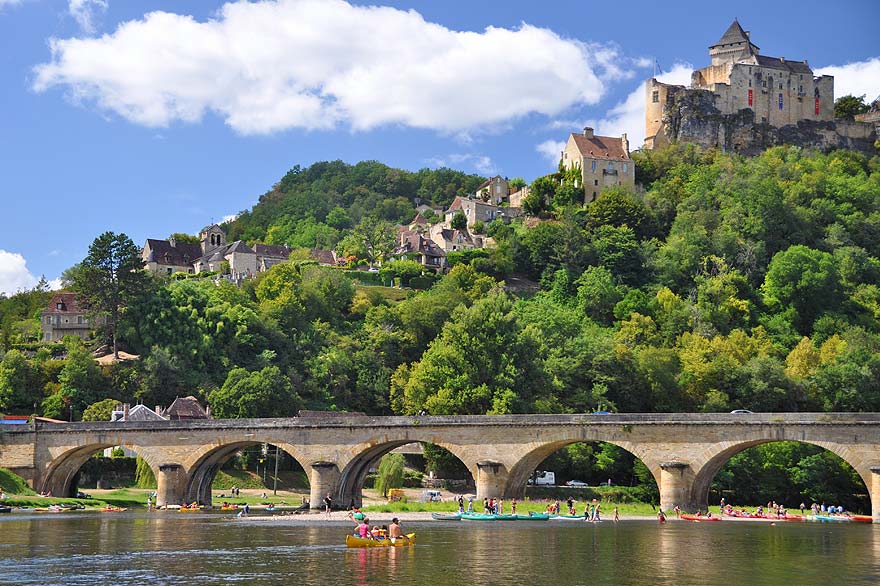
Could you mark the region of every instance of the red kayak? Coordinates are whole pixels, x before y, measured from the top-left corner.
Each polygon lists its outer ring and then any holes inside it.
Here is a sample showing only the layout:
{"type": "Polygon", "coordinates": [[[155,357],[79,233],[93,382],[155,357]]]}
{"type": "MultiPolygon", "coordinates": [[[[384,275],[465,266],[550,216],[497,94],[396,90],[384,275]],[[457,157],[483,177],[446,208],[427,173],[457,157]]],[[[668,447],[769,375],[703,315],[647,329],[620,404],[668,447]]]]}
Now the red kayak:
{"type": "Polygon", "coordinates": [[[684,520],[706,522],[713,522],[722,521],[721,517],[712,517],[700,516],[688,514],[681,514],[680,518],[684,520]]]}
{"type": "Polygon", "coordinates": [[[853,522],[873,523],[873,517],[869,515],[854,515],[850,517],[853,522]]]}

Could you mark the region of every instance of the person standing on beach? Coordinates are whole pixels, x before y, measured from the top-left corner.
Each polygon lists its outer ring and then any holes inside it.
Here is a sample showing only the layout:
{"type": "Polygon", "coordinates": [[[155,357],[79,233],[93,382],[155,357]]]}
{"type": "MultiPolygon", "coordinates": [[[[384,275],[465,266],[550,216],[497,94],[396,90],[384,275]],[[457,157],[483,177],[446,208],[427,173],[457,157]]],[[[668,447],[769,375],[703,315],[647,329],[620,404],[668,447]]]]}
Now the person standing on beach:
{"type": "Polygon", "coordinates": [[[327,493],[326,497],[323,500],[325,507],[325,512],[328,518],[332,517],[331,516],[332,502],[332,498],[331,493],[327,493]]]}
{"type": "Polygon", "coordinates": [[[615,506],[613,510],[613,520],[615,523],[619,522],[619,511],[617,506],[615,506]]]}

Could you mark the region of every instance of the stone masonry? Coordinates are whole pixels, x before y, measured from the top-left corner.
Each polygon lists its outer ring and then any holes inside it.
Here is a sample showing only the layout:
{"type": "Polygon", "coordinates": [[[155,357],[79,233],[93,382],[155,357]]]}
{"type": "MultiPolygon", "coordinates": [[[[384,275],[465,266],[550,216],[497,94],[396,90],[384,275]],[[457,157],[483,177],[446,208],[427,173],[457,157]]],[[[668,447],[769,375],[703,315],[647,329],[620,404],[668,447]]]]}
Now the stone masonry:
{"type": "Polygon", "coordinates": [[[660,490],[661,507],[667,510],[679,504],[684,510],[706,509],[709,485],[717,472],[736,453],[759,444],[778,441],[801,441],[826,448],[848,462],[863,479],[871,496],[874,519],[880,520],[880,414],[648,414],[398,417],[338,416],[307,418],[52,424],[40,423],[0,432],[0,464],[25,478],[37,490],[64,496],[74,489],[73,478],[88,457],[109,446],[123,446],[137,453],[152,467],[158,481],[158,504],[211,503],[211,482],[223,463],[244,447],[264,443],[275,444],[299,462],[310,478],[310,502],[317,507],[328,492],[338,504],[361,503],[361,490],[367,473],[385,453],[413,442],[431,442],[447,449],[465,464],[475,480],[478,497],[522,497],[530,474],[549,455],[571,443],[598,441],[613,443],[639,457],[652,473],[660,490]]]}

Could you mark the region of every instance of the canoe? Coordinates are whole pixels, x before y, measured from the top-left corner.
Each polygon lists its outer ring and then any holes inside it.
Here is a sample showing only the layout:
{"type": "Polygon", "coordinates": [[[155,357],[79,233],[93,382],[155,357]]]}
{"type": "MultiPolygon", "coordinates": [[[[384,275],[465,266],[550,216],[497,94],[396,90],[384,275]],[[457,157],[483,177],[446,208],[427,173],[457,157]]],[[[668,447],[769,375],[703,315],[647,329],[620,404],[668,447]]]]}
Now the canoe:
{"type": "Polygon", "coordinates": [[[390,539],[385,539],[377,540],[358,537],[351,535],[346,535],[346,546],[350,548],[392,547],[402,547],[412,545],[416,543],[416,533],[410,533],[404,538],[398,539],[392,544],[390,539]]]}
{"type": "Polygon", "coordinates": [[[554,515],[548,517],[555,521],[584,521],[587,519],[582,515],[554,515]]]}
{"type": "Polygon", "coordinates": [[[853,522],[873,523],[873,517],[869,515],[852,515],[851,518],[853,522]]]}
{"type": "Polygon", "coordinates": [[[204,507],[201,505],[197,506],[199,507],[180,507],[179,512],[184,513],[190,513],[202,511],[204,507]]]}
{"type": "Polygon", "coordinates": [[[436,520],[447,521],[459,521],[462,517],[462,513],[449,513],[451,514],[433,512],[431,515],[432,519],[436,520]]]}
{"type": "Polygon", "coordinates": [[[11,507],[5,506],[0,506],[0,513],[11,513],[12,509],[11,507]]]}
{"type": "Polygon", "coordinates": [[[680,518],[684,520],[703,522],[717,522],[723,520],[719,517],[709,517],[701,516],[686,514],[681,514],[680,518]]]}
{"type": "Polygon", "coordinates": [[[493,516],[497,519],[495,520],[504,521],[513,521],[518,520],[519,515],[507,514],[497,514],[493,516]]]}
{"type": "Polygon", "coordinates": [[[544,513],[530,513],[527,515],[516,515],[517,520],[540,521],[544,521],[550,519],[551,515],[544,513]]]}
{"type": "Polygon", "coordinates": [[[126,508],[118,507],[106,507],[98,510],[101,512],[123,512],[127,510],[126,508]]]}
{"type": "Polygon", "coordinates": [[[493,521],[497,520],[497,516],[495,515],[480,513],[466,513],[461,515],[461,520],[476,521],[493,521]]]}
{"type": "Polygon", "coordinates": [[[823,522],[851,522],[851,518],[843,516],[819,515],[810,515],[806,517],[806,521],[823,522]]]}
{"type": "Polygon", "coordinates": [[[239,508],[236,504],[236,506],[222,506],[220,507],[220,511],[234,511],[239,510],[239,508]]]}

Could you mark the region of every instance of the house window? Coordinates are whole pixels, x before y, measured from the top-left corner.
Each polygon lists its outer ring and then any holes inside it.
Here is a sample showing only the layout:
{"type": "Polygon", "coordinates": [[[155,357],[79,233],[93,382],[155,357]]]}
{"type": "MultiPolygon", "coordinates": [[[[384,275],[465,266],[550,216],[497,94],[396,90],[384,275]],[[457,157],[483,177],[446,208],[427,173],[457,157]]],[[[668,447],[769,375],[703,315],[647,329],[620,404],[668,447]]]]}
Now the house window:
{"type": "Polygon", "coordinates": [[[767,87],[767,83],[766,81],[762,81],[762,87],[765,88],[767,87]]]}
{"type": "Polygon", "coordinates": [[[594,179],[594,186],[598,186],[598,179],[594,179]]]}
{"type": "Polygon", "coordinates": [[[169,267],[170,268],[166,268],[166,273],[169,275],[171,275],[173,271],[173,269],[169,267]]]}
{"type": "Polygon", "coordinates": [[[659,91],[653,91],[652,94],[652,102],[655,103],[659,103],[659,91]]]}
{"type": "Polygon", "coordinates": [[[609,162],[608,165],[608,171],[610,172],[614,171],[614,164],[613,162],[609,162]]]}
{"type": "Polygon", "coordinates": [[[623,171],[625,174],[628,173],[628,164],[624,163],[623,166],[623,171]]]}
{"type": "Polygon", "coordinates": [[[783,85],[782,82],[779,82],[779,86],[778,89],[783,89],[783,85]]]}
{"type": "Polygon", "coordinates": [[[82,316],[78,316],[77,321],[78,324],[82,324],[83,322],[83,318],[82,316]]]}
{"type": "Polygon", "coordinates": [[[62,310],[63,308],[63,303],[57,303],[56,305],[56,309],[58,310],[62,310]]]}
{"type": "Polygon", "coordinates": [[[595,172],[597,168],[597,164],[596,160],[592,160],[592,164],[591,167],[593,172],[595,172]]]}

